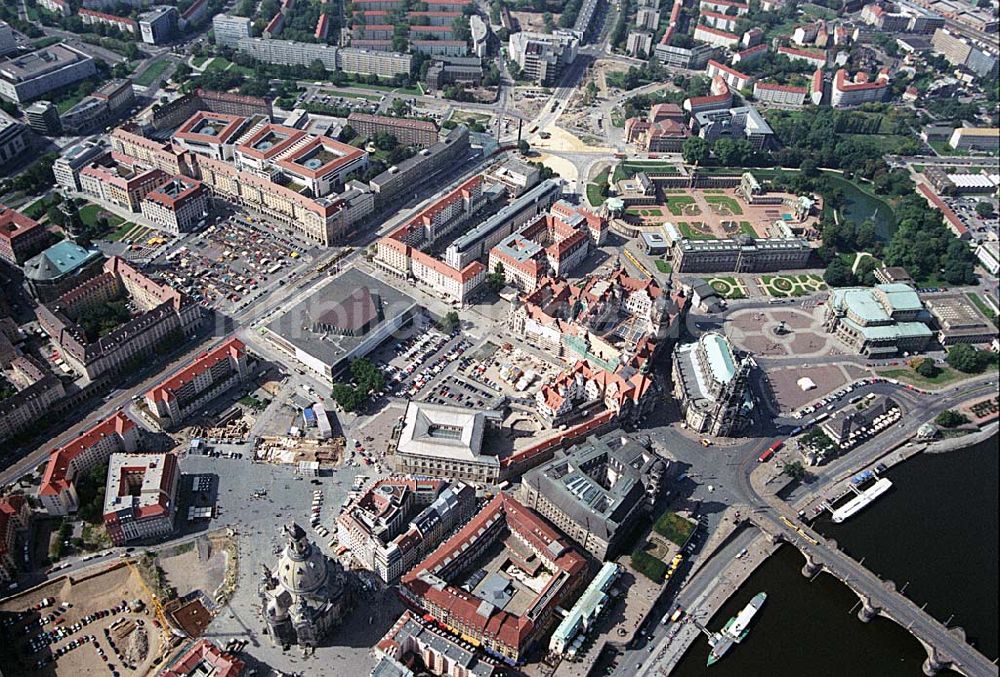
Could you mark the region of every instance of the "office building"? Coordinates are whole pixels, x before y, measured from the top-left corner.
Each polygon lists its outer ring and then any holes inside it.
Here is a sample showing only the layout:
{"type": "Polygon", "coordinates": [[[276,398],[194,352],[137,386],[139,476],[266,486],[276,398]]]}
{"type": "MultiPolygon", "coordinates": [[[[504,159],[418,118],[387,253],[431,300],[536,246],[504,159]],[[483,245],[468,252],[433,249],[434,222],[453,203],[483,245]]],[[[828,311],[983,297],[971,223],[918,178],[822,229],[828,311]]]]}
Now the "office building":
{"type": "Polygon", "coordinates": [[[158,6],[149,11],[139,15],[139,26],[141,38],[144,43],[156,45],[162,44],[172,39],[177,28],[179,17],[177,9],[171,6],[158,6]]]}
{"type": "Polygon", "coordinates": [[[96,66],[93,58],[84,52],[65,43],[58,43],[20,56],[10,57],[0,60],[0,95],[15,103],[24,103],[37,98],[48,92],[96,75],[96,66]]]}
{"type": "Polygon", "coordinates": [[[692,129],[697,132],[699,136],[711,142],[724,137],[747,140],[753,148],[758,149],[766,148],[769,144],[774,132],[753,106],[745,106],[720,110],[704,111],[693,114],[692,129]]]}
{"type": "Polygon", "coordinates": [[[401,579],[400,593],[406,601],[420,609],[440,625],[456,634],[472,638],[489,654],[513,665],[522,664],[527,653],[539,644],[558,618],[556,608],[570,604],[586,579],[587,561],[539,516],[503,492],[494,498],[470,521],[429,556],[401,579]],[[498,548],[508,554],[500,559],[491,554],[498,548]]]}
{"type": "Polygon", "coordinates": [[[754,404],[748,381],[750,371],[754,364],[748,355],[738,353],[728,338],[717,332],[706,332],[695,342],[680,344],[675,348],[672,370],[674,393],[688,426],[696,432],[719,436],[734,436],[739,434],[750,420],[754,404]]]}
{"type": "Polygon", "coordinates": [[[0,21],[0,57],[4,57],[13,52],[17,51],[17,43],[11,26],[6,21],[0,21]]]}
{"type": "Polygon", "coordinates": [[[445,260],[450,267],[460,271],[472,263],[485,259],[494,245],[524,224],[546,211],[561,196],[561,186],[557,180],[547,179],[514,199],[494,214],[454,240],[445,251],[445,260]]]}
{"type": "Polygon", "coordinates": [[[55,136],[62,133],[59,113],[56,106],[48,101],[35,101],[25,109],[25,115],[29,127],[34,131],[40,134],[50,136],[55,136]]]}
{"type": "Polygon", "coordinates": [[[34,220],[0,203],[0,259],[14,265],[19,266],[43,247],[48,239],[48,232],[34,220]]]}
{"type": "Polygon", "coordinates": [[[252,37],[252,23],[251,18],[235,16],[227,14],[217,14],[212,19],[214,37],[216,45],[236,49],[240,39],[252,37]]]}
{"type": "Polygon", "coordinates": [[[511,35],[509,43],[510,58],[518,64],[525,77],[541,85],[553,85],[558,81],[567,66],[575,60],[579,46],[578,37],[566,32],[559,32],[552,34],[547,34],[522,31],[511,35]]]}
{"type": "Polygon", "coordinates": [[[29,148],[29,142],[26,126],[8,117],[0,111],[0,167],[9,164],[13,165],[17,161],[24,159],[23,153],[29,148]]]}
{"type": "Polygon", "coordinates": [[[587,639],[587,634],[595,630],[597,622],[614,600],[612,588],[625,568],[616,562],[605,562],[598,573],[554,631],[549,644],[549,651],[572,659],[583,650],[583,646],[587,639]]]}
{"type": "Polygon", "coordinates": [[[494,484],[499,481],[500,461],[497,455],[483,453],[483,440],[488,428],[498,424],[500,419],[499,412],[479,411],[460,407],[410,401],[407,406],[403,420],[403,426],[392,461],[395,471],[400,474],[452,478],[466,482],[480,484],[494,484]]]}
{"type": "Polygon", "coordinates": [[[112,543],[117,546],[149,539],[164,539],[174,531],[174,520],[177,508],[176,499],[180,473],[176,455],[169,453],[114,453],[110,456],[107,476],[103,514],[104,527],[112,543]]]}
{"type": "Polygon", "coordinates": [[[303,529],[293,522],[283,528],[287,542],[273,569],[265,567],[263,580],[259,589],[262,611],[272,643],[277,646],[297,644],[302,647],[317,647],[344,619],[354,603],[354,584],[339,562],[325,555],[321,549],[311,542],[303,529]]]}
{"type": "Polygon", "coordinates": [[[456,527],[466,522],[476,510],[476,490],[467,484],[442,480],[395,476],[375,481],[337,517],[338,542],[341,546],[350,549],[354,559],[388,585],[396,583],[401,575],[410,569],[428,554],[456,527]]]}
{"type": "Polygon", "coordinates": [[[208,214],[208,205],[207,192],[199,181],[181,176],[176,176],[161,184],[148,193],[143,199],[140,206],[142,213],[155,227],[175,235],[192,230],[208,214]]]}
{"type": "Polygon", "coordinates": [[[65,134],[82,135],[100,130],[113,123],[117,117],[126,112],[136,101],[131,81],[127,79],[115,79],[106,83],[71,108],[60,115],[61,126],[65,134]]]}
{"type": "Polygon", "coordinates": [[[525,473],[522,478],[519,496],[523,504],[544,517],[599,561],[615,557],[628,542],[637,520],[650,513],[661,495],[668,475],[668,462],[649,449],[647,443],[631,437],[619,429],[600,436],[591,436],[584,442],[556,452],[551,460],[525,473]]]}
{"type": "Polygon", "coordinates": [[[269,120],[261,116],[247,117],[202,110],[198,110],[174,132],[171,138],[173,144],[177,149],[219,160],[232,161],[236,144],[247,133],[262,128],[269,120]]]}
{"type": "Polygon", "coordinates": [[[399,143],[406,146],[428,147],[438,142],[438,129],[436,124],[432,121],[374,115],[356,112],[351,112],[347,119],[347,124],[364,137],[373,138],[380,132],[388,133],[395,137],[399,143]]]}
{"type": "Polygon", "coordinates": [[[71,240],[67,239],[58,242],[25,262],[23,268],[25,280],[34,298],[42,302],[51,301],[99,273],[104,257],[97,248],[85,248],[71,240]]]}
{"type": "Polygon", "coordinates": [[[654,47],[654,53],[658,61],[667,68],[681,68],[695,70],[704,68],[708,60],[714,56],[718,48],[711,44],[703,43],[698,43],[689,48],[676,46],[661,42],[654,47]]]}
{"type": "Polygon", "coordinates": [[[678,272],[771,272],[805,267],[812,251],[808,241],[801,238],[779,239],[757,239],[742,236],[732,239],[708,240],[694,240],[683,238],[674,242],[674,256],[678,272]]]}
{"type": "Polygon", "coordinates": [[[953,65],[966,67],[981,77],[990,77],[996,75],[998,68],[998,52],[996,44],[989,45],[972,40],[948,29],[940,28],[934,31],[931,41],[934,52],[943,56],[953,65]]]}
{"type": "Polygon", "coordinates": [[[926,323],[929,318],[920,299],[911,286],[899,283],[877,285],[873,288],[838,288],[833,290],[827,302],[823,327],[856,353],[875,358],[892,356],[904,352],[915,353],[922,352],[931,342],[933,335],[926,323]]]}
{"type": "Polygon", "coordinates": [[[484,177],[489,182],[498,183],[504,186],[510,196],[516,198],[539,183],[540,171],[538,167],[521,161],[511,156],[484,177]]]}
{"type": "Polygon", "coordinates": [[[63,151],[61,155],[53,164],[53,168],[56,184],[65,191],[72,192],[78,192],[82,190],[79,175],[81,170],[93,164],[99,164],[105,156],[109,154],[109,149],[106,143],[100,139],[89,139],[72,145],[63,151]]]}
{"type": "Polygon", "coordinates": [[[463,164],[469,159],[470,151],[468,128],[462,124],[447,132],[443,140],[388,169],[369,181],[369,185],[380,205],[385,205],[400,196],[413,193],[414,187],[432,179],[438,173],[451,170],[463,164]]]}
{"type": "Polygon", "coordinates": [[[499,677],[501,671],[492,661],[481,656],[471,644],[440,629],[433,623],[412,612],[407,610],[375,646],[374,652],[379,661],[371,672],[371,677],[416,677],[425,671],[417,666],[424,666],[429,674],[445,677],[499,677]],[[411,667],[415,668],[420,672],[415,672],[411,667]]]}
{"type": "Polygon", "coordinates": [[[189,416],[220,395],[235,386],[250,379],[251,373],[247,357],[246,346],[238,338],[230,338],[215,348],[199,355],[189,365],[152,388],[145,394],[144,403],[157,424],[164,429],[176,428],[189,416]]]}
{"type": "Polygon", "coordinates": [[[133,367],[137,360],[147,359],[167,342],[173,348],[198,331],[202,320],[202,309],[194,300],[164,284],[158,284],[118,257],[112,257],[105,262],[102,273],[62,295],[52,303],[40,305],[37,312],[40,326],[58,347],[65,362],[78,373],[94,379],[104,374],[114,374],[133,367]],[[102,335],[87,331],[79,322],[93,306],[115,299],[126,299],[133,310],[130,318],[109,332],[102,335]]]}
{"type": "Polygon", "coordinates": [[[108,462],[113,453],[136,452],[140,438],[140,428],[122,412],[117,412],[88,430],[67,444],[51,452],[38,492],[39,501],[51,516],[65,516],[76,511],[79,506],[75,483],[75,478],[93,468],[108,462]]]}
{"type": "Polygon", "coordinates": [[[434,59],[427,71],[426,82],[429,89],[435,91],[441,90],[446,85],[456,83],[463,83],[475,86],[480,85],[483,79],[482,59],[478,57],[452,57],[442,56],[434,59]]]}

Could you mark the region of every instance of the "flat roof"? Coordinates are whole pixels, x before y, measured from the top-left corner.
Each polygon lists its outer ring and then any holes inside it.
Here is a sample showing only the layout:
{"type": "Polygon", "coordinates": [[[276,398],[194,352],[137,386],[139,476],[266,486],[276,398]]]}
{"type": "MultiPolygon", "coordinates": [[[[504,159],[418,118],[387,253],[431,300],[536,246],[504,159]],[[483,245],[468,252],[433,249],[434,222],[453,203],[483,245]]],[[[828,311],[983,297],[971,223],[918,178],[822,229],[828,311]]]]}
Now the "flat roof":
{"type": "Polygon", "coordinates": [[[27,81],[78,62],[92,60],[90,56],[63,43],[60,43],[19,56],[0,60],[0,77],[13,82],[20,82],[27,81]]]}
{"type": "Polygon", "coordinates": [[[366,340],[368,336],[416,307],[416,301],[402,292],[368,275],[357,268],[351,267],[338,276],[328,281],[290,307],[289,310],[269,323],[266,328],[281,339],[331,368],[366,340]],[[364,334],[359,336],[312,331],[317,321],[363,289],[367,289],[371,295],[377,295],[381,308],[381,320],[364,334]]]}

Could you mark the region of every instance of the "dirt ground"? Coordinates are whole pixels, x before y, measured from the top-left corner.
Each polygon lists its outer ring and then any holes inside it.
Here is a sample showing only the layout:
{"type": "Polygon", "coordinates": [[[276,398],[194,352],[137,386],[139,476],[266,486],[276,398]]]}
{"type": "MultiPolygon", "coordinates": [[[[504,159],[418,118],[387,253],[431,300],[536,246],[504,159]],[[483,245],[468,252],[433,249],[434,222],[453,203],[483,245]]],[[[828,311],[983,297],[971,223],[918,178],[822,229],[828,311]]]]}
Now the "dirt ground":
{"type": "MultiPolygon", "coordinates": [[[[543,18],[543,13],[537,12],[516,12],[512,11],[511,15],[518,23],[522,31],[544,32],[545,24],[543,18]]],[[[557,25],[561,15],[558,13],[552,13],[552,19],[557,25]]]]}
{"type": "Polygon", "coordinates": [[[225,536],[221,533],[204,536],[191,543],[184,544],[171,551],[160,553],[159,562],[168,584],[175,587],[179,597],[186,597],[189,593],[199,590],[211,599],[214,593],[224,580],[227,566],[227,558],[225,550],[225,536]]]}
{"type": "MultiPolygon", "coordinates": [[[[0,605],[0,614],[27,610],[48,596],[55,599],[54,605],[39,612],[32,612],[27,619],[1,631],[8,646],[15,644],[16,650],[9,653],[14,657],[3,665],[4,674],[70,675],[88,675],[111,674],[110,665],[124,675],[143,675],[153,672],[154,661],[164,647],[162,636],[152,624],[154,616],[149,606],[149,598],[138,577],[123,563],[117,562],[107,568],[81,578],[64,577],[5,600],[0,605]],[[131,627],[133,632],[147,635],[148,647],[145,658],[137,663],[135,671],[124,668],[106,639],[104,630],[120,619],[126,619],[127,624],[119,623],[119,627],[131,627]],[[124,600],[130,603],[138,598],[146,605],[143,612],[110,614],[94,621],[69,637],[58,640],[35,654],[26,644],[29,638],[62,626],[71,626],[90,614],[119,605],[124,600]],[[85,643],[38,670],[34,669],[35,661],[54,655],[57,649],[91,634],[96,640],[85,643]],[[60,615],[65,621],[32,628],[27,635],[22,632],[25,624],[53,613],[64,601],[73,605],[60,615]],[[102,661],[97,652],[98,645],[107,654],[108,662],[102,661]]],[[[129,635],[115,638],[115,645],[124,652],[133,638],[129,635]]]]}

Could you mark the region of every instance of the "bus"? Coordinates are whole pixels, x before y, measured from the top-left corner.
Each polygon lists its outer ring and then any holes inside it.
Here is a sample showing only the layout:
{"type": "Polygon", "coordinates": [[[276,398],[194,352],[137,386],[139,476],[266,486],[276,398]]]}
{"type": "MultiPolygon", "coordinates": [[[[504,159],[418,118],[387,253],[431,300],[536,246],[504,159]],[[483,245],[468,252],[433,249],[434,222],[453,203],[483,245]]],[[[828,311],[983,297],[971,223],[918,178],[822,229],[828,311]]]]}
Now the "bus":
{"type": "Polygon", "coordinates": [[[783,447],[783,441],[779,440],[774,443],[767,449],[758,456],[758,462],[765,462],[774,456],[775,453],[783,447]]]}

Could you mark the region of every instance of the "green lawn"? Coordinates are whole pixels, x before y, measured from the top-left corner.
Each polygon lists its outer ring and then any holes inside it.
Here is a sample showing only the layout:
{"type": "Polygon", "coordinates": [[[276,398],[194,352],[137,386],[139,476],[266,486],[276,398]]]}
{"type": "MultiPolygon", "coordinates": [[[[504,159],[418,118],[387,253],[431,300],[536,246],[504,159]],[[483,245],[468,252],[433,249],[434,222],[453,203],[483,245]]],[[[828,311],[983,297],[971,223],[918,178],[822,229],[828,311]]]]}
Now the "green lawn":
{"type": "Polygon", "coordinates": [[[103,209],[101,206],[94,204],[88,204],[79,210],[80,217],[84,224],[90,227],[94,227],[97,223],[98,218],[103,215],[107,218],[109,226],[116,228],[125,220],[116,215],[103,209]]]}
{"type": "Polygon", "coordinates": [[[721,215],[726,216],[737,216],[743,214],[742,208],[734,198],[724,195],[707,195],[703,197],[709,205],[717,206],[721,215]],[[721,214],[724,209],[729,214],[721,214]]]}
{"type": "Polygon", "coordinates": [[[751,237],[756,237],[756,232],[749,221],[740,221],[740,230],[741,234],[747,235],[751,237]]]}
{"type": "Polygon", "coordinates": [[[610,169],[606,169],[595,177],[594,182],[588,184],[586,190],[587,198],[591,205],[596,207],[602,205],[605,199],[602,194],[603,187],[607,185],[610,169]]]}
{"type": "Polygon", "coordinates": [[[626,209],[626,213],[638,216],[662,216],[662,212],[660,209],[656,208],[637,206],[633,206],[626,209]]]}
{"type": "Polygon", "coordinates": [[[803,275],[767,276],[761,276],[760,281],[766,292],[771,296],[776,298],[795,297],[802,296],[827,288],[821,277],[817,275],[803,275]]]}
{"type": "Polygon", "coordinates": [[[679,546],[684,546],[695,529],[695,523],[690,520],[672,512],[665,512],[654,522],[653,529],[658,533],[679,546]]]}
{"type": "Polygon", "coordinates": [[[168,67],[170,63],[167,59],[162,59],[155,61],[138,77],[134,79],[135,84],[142,86],[150,86],[159,78],[168,67]]]}
{"type": "Polygon", "coordinates": [[[882,370],[878,372],[880,376],[894,379],[920,387],[930,388],[941,387],[979,375],[977,374],[966,374],[939,364],[939,373],[931,378],[924,377],[912,369],[906,368],[901,368],[882,370]]]}
{"type": "Polygon", "coordinates": [[[658,271],[665,274],[669,274],[672,273],[672,266],[669,262],[659,259],[655,259],[655,265],[658,271]]]}
{"type": "Polygon", "coordinates": [[[107,236],[106,240],[115,242],[119,241],[125,237],[131,229],[135,227],[135,224],[130,222],[125,222],[116,228],[112,233],[107,236]]]}
{"type": "Polygon", "coordinates": [[[56,105],[57,110],[60,114],[64,113],[81,101],[85,96],[74,95],[63,98],[58,101],[56,105]]]}
{"type": "Polygon", "coordinates": [[[709,234],[696,229],[690,224],[684,221],[680,221],[675,224],[682,237],[689,239],[700,239],[704,240],[709,239],[718,239],[713,235],[709,234]]]}
{"type": "Polygon", "coordinates": [[[355,93],[350,91],[337,89],[333,89],[331,90],[322,90],[325,92],[341,97],[362,99],[370,101],[378,101],[381,95],[355,93]]]}
{"type": "Polygon", "coordinates": [[[743,299],[747,298],[746,294],[738,281],[735,277],[716,277],[708,280],[710,285],[720,297],[727,299],[743,299]]]}
{"type": "Polygon", "coordinates": [[[693,197],[685,195],[671,196],[666,199],[666,207],[673,216],[694,216],[700,214],[693,197]]]}
{"type": "Polygon", "coordinates": [[[829,21],[834,19],[837,17],[837,13],[833,10],[828,8],[810,3],[805,3],[800,6],[803,13],[813,16],[817,18],[829,21]]]}

